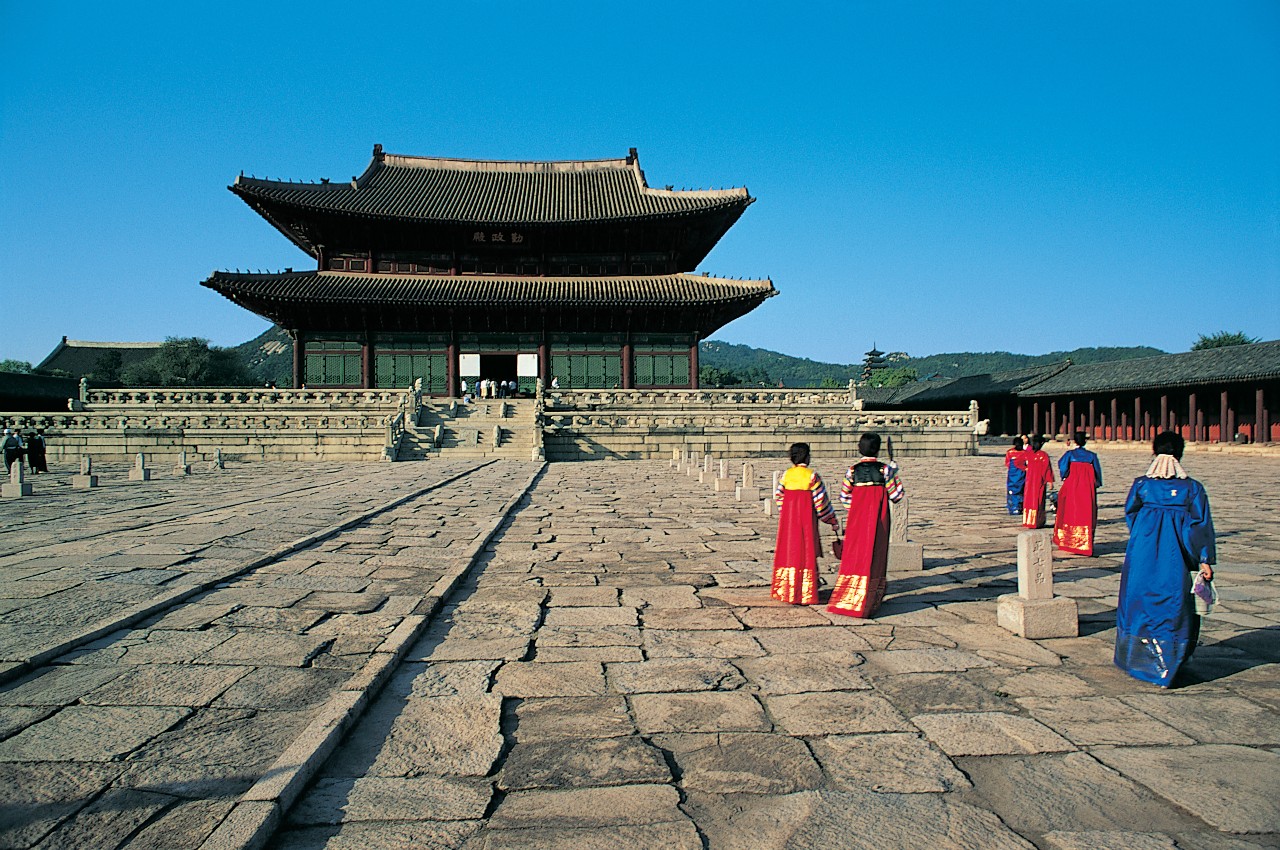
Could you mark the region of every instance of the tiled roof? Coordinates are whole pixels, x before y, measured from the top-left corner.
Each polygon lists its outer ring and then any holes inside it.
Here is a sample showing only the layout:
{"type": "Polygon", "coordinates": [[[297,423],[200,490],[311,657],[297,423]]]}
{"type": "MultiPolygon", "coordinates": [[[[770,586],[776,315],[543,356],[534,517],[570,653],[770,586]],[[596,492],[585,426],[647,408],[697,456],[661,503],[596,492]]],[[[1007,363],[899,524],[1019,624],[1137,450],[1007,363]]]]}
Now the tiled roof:
{"type": "Polygon", "coordinates": [[[104,354],[114,351],[121,355],[121,366],[126,366],[147,359],[157,353],[163,343],[157,342],[108,342],[73,340],[63,337],[56,347],[36,368],[44,371],[63,370],[77,377],[93,374],[104,354]]]}
{"type": "Polygon", "coordinates": [[[1151,388],[1215,384],[1252,380],[1280,378],[1280,340],[1145,358],[1076,365],[1033,386],[1018,389],[1018,395],[1030,397],[1136,390],[1151,388]]]}
{"type": "Polygon", "coordinates": [[[369,217],[495,225],[526,225],[648,218],[746,206],[753,201],[745,188],[687,191],[649,188],[634,152],[624,159],[550,162],[514,162],[449,159],[384,154],[378,146],[364,174],[346,183],[293,183],[240,176],[230,188],[250,204],[272,202],[301,209],[369,217]]]}
{"type": "Polygon", "coordinates": [[[967,401],[980,398],[1013,393],[1034,386],[1069,367],[1065,362],[1028,367],[1020,369],[943,380],[922,382],[911,386],[915,390],[908,395],[894,399],[899,403],[909,400],[912,405],[939,402],[967,401]]]}
{"type": "Polygon", "coordinates": [[[742,301],[760,302],[777,293],[770,280],[737,280],[689,274],[611,277],[541,277],[392,275],[318,271],[265,274],[217,272],[202,284],[239,303],[240,299],[343,304],[406,304],[451,307],[583,306],[598,307],[656,306],[679,307],[742,301]]]}

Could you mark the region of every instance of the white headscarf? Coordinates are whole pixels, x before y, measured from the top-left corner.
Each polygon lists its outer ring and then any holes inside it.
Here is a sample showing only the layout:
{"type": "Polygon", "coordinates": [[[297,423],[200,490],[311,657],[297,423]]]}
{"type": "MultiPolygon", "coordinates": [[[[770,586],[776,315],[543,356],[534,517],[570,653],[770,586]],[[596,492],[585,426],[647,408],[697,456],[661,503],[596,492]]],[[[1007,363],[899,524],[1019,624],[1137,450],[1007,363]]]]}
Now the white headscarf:
{"type": "Polygon", "coordinates": [[[1155,456],[1146,473],[1146,477],[1160,479],[1186,479],[1188,476],[1176,457],[1166,454],[1161,454],[1155,456]]]}

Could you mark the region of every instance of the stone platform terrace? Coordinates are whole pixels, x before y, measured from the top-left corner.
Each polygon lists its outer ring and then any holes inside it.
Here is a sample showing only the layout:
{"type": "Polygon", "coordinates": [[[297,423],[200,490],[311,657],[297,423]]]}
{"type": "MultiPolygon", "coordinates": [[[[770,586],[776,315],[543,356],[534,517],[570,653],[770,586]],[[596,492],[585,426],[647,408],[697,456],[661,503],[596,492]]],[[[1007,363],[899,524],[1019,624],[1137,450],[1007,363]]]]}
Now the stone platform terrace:
{"type": "MultiPolygon", "coordinates": [[[[769,601],[773,519],[657,462],[245,466],[178,480],[159,468],[152,483],[127,483],[124,468],[103,468],[99,490],[72,491],[69,469],[34,478],[36,497],[3,502],[0,523],[0,677],[0,847],[549,848],[1164,848],[1236,850],[1280,845],[1280,525],[1270,506],[1280,480],[1280,460],[1189,454],[1187,468],[1208,486],[1219,533],[1221,609],[1209,620],[1185,685],[1167,692],[1131,680],[1111,665],[1115,597],[1124,542],[1122,497],[1147,458],[1137,451],[1105,451],[1098,558],[1059,561],[1055,589],[1080,602],[1081,638],[1027,641],[995,627],[995,598],[1013,589],[1016,521],[1004,514],[1000,455],[904,461],[912,505],[911,539],[925,544],[925,571],[893,577],[879,617],[864,623],[769,601]]],[[[834,485],[841,470],[818,459],[818,470],[834,485]]]]}

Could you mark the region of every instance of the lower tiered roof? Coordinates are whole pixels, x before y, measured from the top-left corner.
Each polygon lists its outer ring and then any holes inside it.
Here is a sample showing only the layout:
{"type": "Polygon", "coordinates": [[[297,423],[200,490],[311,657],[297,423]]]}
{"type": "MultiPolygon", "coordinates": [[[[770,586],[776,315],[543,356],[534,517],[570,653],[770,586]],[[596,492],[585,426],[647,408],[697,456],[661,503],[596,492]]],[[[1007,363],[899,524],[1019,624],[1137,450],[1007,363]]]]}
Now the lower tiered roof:
{"type": "Polygon", "coordinates": [[[425,331],[474,325],[497,313],[507,317],[537,315],[546,329],[598,329],[603,315],[612,329],[696,331],[702,338],[778,293],[770,280],[739,280],[692,274],[650,276],[560,277],[395,275],[321,271],[275,273],[218,272],[202,283],[236,303],[287,328],[405,327],[413,323],[425,331]],[[588,315],[592,328],[582,325],[588,315]]]}

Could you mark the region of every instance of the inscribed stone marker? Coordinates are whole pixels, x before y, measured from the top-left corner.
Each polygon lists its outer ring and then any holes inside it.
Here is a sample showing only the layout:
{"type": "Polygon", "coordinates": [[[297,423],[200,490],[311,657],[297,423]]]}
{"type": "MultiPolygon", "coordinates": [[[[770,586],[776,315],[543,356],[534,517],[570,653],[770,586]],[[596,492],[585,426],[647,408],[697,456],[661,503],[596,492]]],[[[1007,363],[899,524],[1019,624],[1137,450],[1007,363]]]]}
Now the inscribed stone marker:
{"type": "Polygon", "coordinates": [[[135,458],[135,463],[129,474],[129,480],[134,481],[149,481],[151,476],[151,471],[146,466],[146,462],[145,455],[139,451],[135,458]]]}
{"type": "Polygon", "coordinates": [[[82,455],[80,459],[80,474],[72,476],[72,487],[76,489],[83,489],[96,488],[98,485],[98,477],[92,471],[92,463],[90,455],[82,455]]]}
{"type": "Polygon", "coordinates": [[[997,601],[997,624],[1028,639],[1074,637],[1078,635],[1078,611],[1075,599],[1064,597],[1054,597],[1052,590],[1052,563],[1051,530],[1045,529],[1020,532],[1017,545],[1019,593],[1000,596],[997,601]]]}
{"type": "Polygon", "coordinates": [[[19,457],[11,466],[9,470],[9,481],[0,487],[0,495],[4,498],[18,498],[33,495],[33,488],[31,483],[25,481],[22,462],[19,457]]]}

